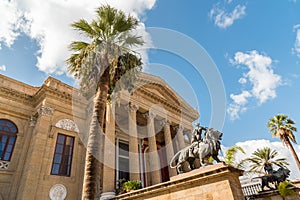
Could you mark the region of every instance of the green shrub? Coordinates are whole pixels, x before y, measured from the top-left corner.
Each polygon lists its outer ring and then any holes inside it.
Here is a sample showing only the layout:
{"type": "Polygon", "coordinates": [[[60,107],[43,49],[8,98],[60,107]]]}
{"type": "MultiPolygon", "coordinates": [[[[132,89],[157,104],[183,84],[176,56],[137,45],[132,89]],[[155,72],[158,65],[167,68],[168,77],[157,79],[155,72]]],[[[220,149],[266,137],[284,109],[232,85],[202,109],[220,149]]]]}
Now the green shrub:
{"type": "Polygon", "coordinates": [[[287,181],[285,181],[280,183],[279,182],[278,188],[279,194],[284,197],[292,195],[295,195],[296,194],[294,190],[290,188],[293,186],[287,181]]]}
{"type": "Polygon", "coordinates": [[[141,181],[137,180],[130,180],[132,181],[128,181],[123,184],[123,189],[126,191],[141,189],[142,188],[141,181]]]}
{"type": "Polygon", "coordinates": [[[124,184],[126,181],[126,179],[122,178],[124,179],[119,179],[117,182],[117,184],[118,186],[116,190],[116,194],[120,194],[124,193],[125,189],[124,191],[124,184]]]}

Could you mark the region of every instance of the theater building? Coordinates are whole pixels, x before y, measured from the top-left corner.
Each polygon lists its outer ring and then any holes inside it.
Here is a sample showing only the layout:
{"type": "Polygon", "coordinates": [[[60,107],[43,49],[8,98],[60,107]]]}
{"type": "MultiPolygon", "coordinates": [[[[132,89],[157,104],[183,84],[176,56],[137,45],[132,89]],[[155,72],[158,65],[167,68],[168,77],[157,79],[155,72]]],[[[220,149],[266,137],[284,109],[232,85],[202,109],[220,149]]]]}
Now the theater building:
{"type": "MultiPolygon", "coordinates": [[[[88,121],[92,111],[92,103],[80,97],[76,89],[52,77],[48,77],[40,87],[31,86],[0,74],[0,199],[68,199],[72,200],[81,198],[85,161],[86,150],[85,146],[88,133],[88,121]]],[[[176,170],[168,167],[168,163],[176,152],[190,143],[192,124],[199,116],[197,111],[190,106],[160,78],[152,75],[142,73],[138,76],[137,89],[131,94],[122,90],[117,100],[107,104],[106,113],[106,119],[102,136],[99,141],[100,149],[100,155],[96,155],[101,161],[99,179],[99,197],[105,198],[114,195],[117,187],[117,181],[121,179],[132,180],[141,180],[143,187],[149,186],[167,181],[176,174],[176,170]]]]}

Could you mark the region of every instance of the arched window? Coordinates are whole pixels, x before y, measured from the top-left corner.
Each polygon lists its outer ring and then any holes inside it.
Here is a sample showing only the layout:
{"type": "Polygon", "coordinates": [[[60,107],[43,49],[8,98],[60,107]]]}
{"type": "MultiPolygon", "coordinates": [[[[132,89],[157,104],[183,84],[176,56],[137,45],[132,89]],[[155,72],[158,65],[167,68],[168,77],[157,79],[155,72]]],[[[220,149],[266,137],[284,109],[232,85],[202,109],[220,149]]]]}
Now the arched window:
{"type": "Polygon", "coordinates": [[[18,130],[15,124],[12,122],[8,120],[2,119],[0,119],[0,160],[6,161],[10,161],[14,147],[16,139],[18,130]]]}

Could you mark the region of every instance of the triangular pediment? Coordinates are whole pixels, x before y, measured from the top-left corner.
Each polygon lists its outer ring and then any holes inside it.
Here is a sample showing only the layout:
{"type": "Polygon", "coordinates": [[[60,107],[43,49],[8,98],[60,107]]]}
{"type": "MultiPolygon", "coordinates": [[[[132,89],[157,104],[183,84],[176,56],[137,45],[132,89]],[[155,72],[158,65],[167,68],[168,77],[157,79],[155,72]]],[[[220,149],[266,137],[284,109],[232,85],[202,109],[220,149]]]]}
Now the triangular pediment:
{"type": "Polygon", "coordinates": [[[177,96],[177,95],[174,94],[173,91],[169,90],[165,84],[165,86],[157,84],[150,84],[152,83],[143,86],[143,90],[149,93],[158,100],[163,100],[175,106],[180,106],[180,101],[177,96]]]}
{"type": "Polygon", "coordinates": [[[156,104],[164,105],[168,107],[175,112],[181,112],[188,116],[193,120],[197,119],[199,116],[198,112],[194,109],[179,95],[161,78],[159,77],[144,73],[139,73],[138,76],[135,86],[136,86],[136,91],[135,93],[140,97],[144,98],[153,103],[156,104]]]}

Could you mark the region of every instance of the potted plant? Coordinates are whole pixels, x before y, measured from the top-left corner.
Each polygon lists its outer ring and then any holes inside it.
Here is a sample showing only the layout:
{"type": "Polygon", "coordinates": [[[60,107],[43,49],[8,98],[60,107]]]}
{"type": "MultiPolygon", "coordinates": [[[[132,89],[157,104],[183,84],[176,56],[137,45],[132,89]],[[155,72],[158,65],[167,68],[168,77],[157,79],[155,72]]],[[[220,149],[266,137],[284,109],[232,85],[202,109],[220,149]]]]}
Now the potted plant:
{"type": "Polygon", "coordinates": [[[123,184],[123,189],[127,192],[131,192],[129,191],[140,189],[142,188],[141,181],[137,180],[131,180],[129,181],[128,181],[123,184]]]}
{"type": "Polygon", "coordinates": [[[126,179],[122,178],[124,179],[119,179],[117,182],[118,188],[117,186],[116,193],[117,194],[119,194],[117,195],[122,194],[126,192],[124,189],[124,184],[126,181],[126,179]]]}

